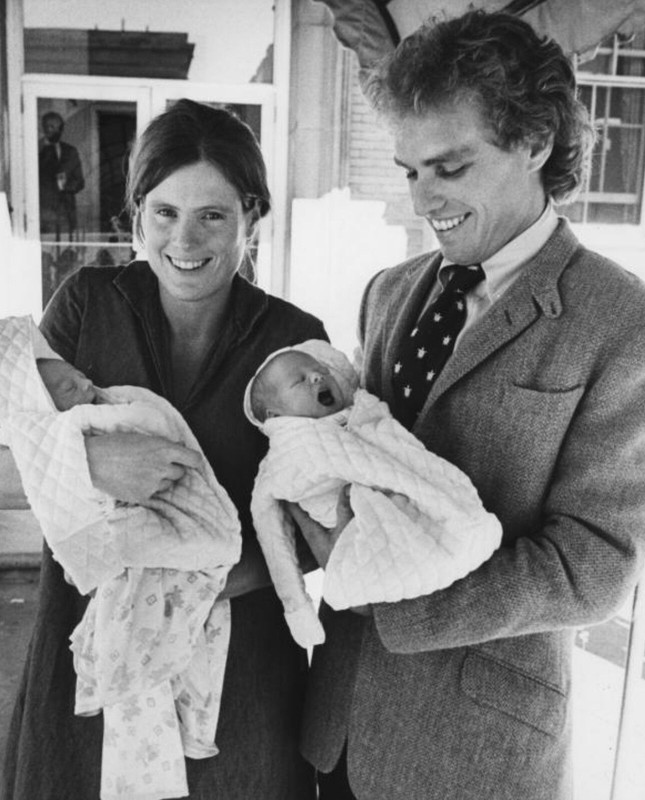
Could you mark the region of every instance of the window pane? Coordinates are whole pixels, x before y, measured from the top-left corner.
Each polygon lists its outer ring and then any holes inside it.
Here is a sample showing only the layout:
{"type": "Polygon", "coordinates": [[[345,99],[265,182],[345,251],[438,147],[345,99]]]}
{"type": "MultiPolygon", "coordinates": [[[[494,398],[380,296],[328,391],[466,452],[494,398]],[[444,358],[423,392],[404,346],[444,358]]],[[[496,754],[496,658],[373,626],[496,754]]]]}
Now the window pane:
{"type": "Polygon", "coordinates": [[[598,135],[593,154],[591,173],[588,186],[576,204],[563,208],[568,217],[575,222],[590,222],[639,224],[641,215],[645,141],[645,88],[634,88],[595,86],[582,86],[580,96],[592,113],[598,135]]]}
{"type": "Polygon", "coordinates": [[[642,647],[637,664],[636,690],[628,700],[628,725],[624,726],[619,764],[620,774],[616,776],[615,795],[611,795],[617,751],[619,724],[623,695],[634,598],[632,594],[616,616],[607,622],[577,631],[574,658],[574,726],[575,800],[628,800],[645,795],[645,761],[642,757],[645,747],[645,675],[642,647]]]}

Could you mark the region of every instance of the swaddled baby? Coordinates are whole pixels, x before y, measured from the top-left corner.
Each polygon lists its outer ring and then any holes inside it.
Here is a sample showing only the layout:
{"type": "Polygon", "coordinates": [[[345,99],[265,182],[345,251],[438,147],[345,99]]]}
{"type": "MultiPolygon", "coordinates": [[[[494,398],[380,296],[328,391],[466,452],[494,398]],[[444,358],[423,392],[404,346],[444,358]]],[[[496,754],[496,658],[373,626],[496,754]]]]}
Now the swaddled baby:
{"type": "Polygon", "coordinates": [[[294,524],[279,500],[295,502],[326,529],[335,526],[338,492],[349,483],[349,498],[354,517],[337,539],[326,567],[322,594],[331,607],[338,609],[419,596],[444,588],[488,559],[501,542],[501,527],[495,516],[486,512],[469,478],[455,466],[431,453],[390,414],[387,405],[358,386],[358,376],[346,357],[324,341],[314,340],[275,352],[264,362],[246,388],[244,404],[247,417],[269,437],[270,447],[256,477],[251,506],[256,531],[293,636],[304,647],[324,641],[324,635],[295,557],[294,524]]]}
{"type": "Polygon", "coordinates": [[[92,487],[85,451],[84,434],[131,430],[165,437],[198,451],[200,446],[181,415],[166,400],[141,387],[100,388],[53,352],[29,316],[0,319],[0,421],[5,442],[11,448],[28,498],[52,552],[81,593],[93,592],[83,618],[70,638],[77,675],[76,714],[91,715],[104,711],[101,797],[113,797],[126,783],[132,799],[187,795],[184,755],[199,759],[217,754],[215,737],[230,628],[230,602],[218,599],[231,566],[238,560],[241,547],[240,525],[235,507],[203,457],[200,468],[187,468],[183,477],[142,505],[120,503],[92,487]]]}

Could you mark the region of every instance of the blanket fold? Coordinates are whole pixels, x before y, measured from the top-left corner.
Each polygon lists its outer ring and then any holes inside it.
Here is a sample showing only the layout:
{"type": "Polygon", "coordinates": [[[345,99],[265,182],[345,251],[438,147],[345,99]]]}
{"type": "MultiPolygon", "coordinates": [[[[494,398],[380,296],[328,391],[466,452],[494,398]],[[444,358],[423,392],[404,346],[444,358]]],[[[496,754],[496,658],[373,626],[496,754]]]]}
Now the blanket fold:
{"type": "Polygon", "coordinates": [[[337,494],[342,487],[350,483],[350,503],[355,517],[341,534],[332,551],[324,576],[323,597],[333,608],[340,609],[380,602],[391,602],[432,593],[452,583],[484,563],[501,543],[501,526],[496,517],[485,510],[473,484],[461,470],[431,452],[392,417],[386,404],[359,388],[344,425],[332,417],[313,419],[302,417],[278,417],[267,420],[262,427],[270,440],[269,452],[261,464],[254,488],[251,509],[258,537],[294,638],[305,648],[324,641],[324,633],[306,589],[295,555],[293,522],[279,503],[280,499],[297,503],[325,528],[334,528],[337,494]]]}

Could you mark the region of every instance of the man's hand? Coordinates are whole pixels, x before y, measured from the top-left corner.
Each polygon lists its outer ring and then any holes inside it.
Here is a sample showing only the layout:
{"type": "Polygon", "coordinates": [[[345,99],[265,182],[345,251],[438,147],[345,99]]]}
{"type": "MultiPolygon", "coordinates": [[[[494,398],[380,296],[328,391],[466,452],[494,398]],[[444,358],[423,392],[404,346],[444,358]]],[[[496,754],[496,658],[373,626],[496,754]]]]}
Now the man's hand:
{"type": "Polygon", "coordinates": [[[135,433],[114,433],[86,437],[85,441],[90,475],[94,486],[117,499],[128,503],[143,503],[159,492],[165,491],[184,475],[187,468],[200,468],[204,459],[200,453],[161,437],[135,433]]]}
{"type": "Polygon", "coordinates": [[[316,522],[296,504],[289,502],[285,503],[286,507],[301,531],[319,565],[323,568],[325,567],[335,543],[346,526],[354,516],[349,503],[349,486],[345,486],[340,493],[337,505],[337,523],[334,529],[328,530],[316,522]]]}
{"type": "MultiPolygon", "coordinates": [[[[313,520],[295,503],[285,502],[286,507],[301,531],[320,567],[325,568],[336,542],[345,528],[354,517],[349,500],[349,485],[346,485],[340,493],[337,505],[337,525],[331,530],[326,529],[313,520]]],[[[350,608],[354,612],[363,616],[371,616],[371,609],[369,605],[350,608]]]]}

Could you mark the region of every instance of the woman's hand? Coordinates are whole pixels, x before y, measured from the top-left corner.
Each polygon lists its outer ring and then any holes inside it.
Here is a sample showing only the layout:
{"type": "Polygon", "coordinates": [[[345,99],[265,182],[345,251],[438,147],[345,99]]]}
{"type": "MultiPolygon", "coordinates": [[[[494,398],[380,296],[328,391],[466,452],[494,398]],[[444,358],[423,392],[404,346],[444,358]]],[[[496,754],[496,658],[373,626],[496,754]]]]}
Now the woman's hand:
{"type": "Polygon", "coordinates": [[[157,493],[167,489],[184,475],[187,468],[199,468],[204,458],[200,453],[162,437],[135,433],[113,433],[87,436],[85,440],[90,474],[94,487],[119,500],[130,503],[143,503],[157,493]]]}
{"type": "Polygon", "coordinates": [[[349,501],[349,486],[345,486],[340,493],[337,505],[337,523],[334,529],[328,530],[317,523],[296,504],[287,502],[285,506],[301,531],[319,565],[325,568],[332,550],[341,533],[354,516],[349,501]]]}

